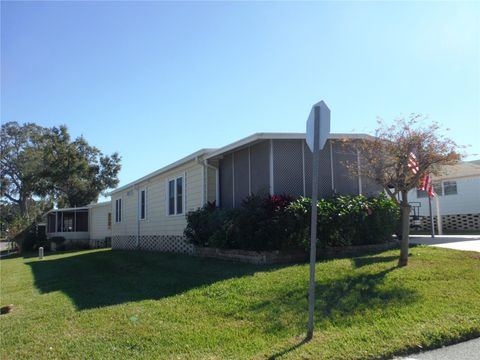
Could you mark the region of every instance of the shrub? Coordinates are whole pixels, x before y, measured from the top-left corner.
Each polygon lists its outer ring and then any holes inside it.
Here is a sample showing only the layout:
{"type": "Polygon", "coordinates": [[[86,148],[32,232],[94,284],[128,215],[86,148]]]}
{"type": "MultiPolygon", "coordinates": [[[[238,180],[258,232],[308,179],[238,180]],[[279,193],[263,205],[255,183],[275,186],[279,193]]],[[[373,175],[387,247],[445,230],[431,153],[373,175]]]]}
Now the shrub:
{"type": "Polygon", "coordinates": [[[187,214],[187,226],[184,233],[188,240],[195,245],[216,247],[221,248],[253,250],[261,250],[278,249],[288,245],[289,232],[287,228],[288,224],[286,220],[286,208],[295,199],[287,195],[251,195],[244,199],[239,209],[223,209],[215,208],[214,204],[208,204],[202,208],[187,214]]]}
{"type": "MultiPolygon", "coordinates": [[[[202,208],[187,214],[187,226],[184,234],[190,242],[196,245],[232,249],[257,250],[273,250],[308,249],[309,245],[311,206],[311,200],[304,197],[296,199],[287,195],[251,195],[244,200],[239,209],[223,209],[215,208],[215,204],[208,204],[202,208]]],[[[317,221],[319,242],[321,246],[342,246],[380,243],[388,240],[395,231],[399,218],[399,210],[397,204],[382,195],[368,198],[361,196],[339,196],[318,201],[318,216],[317,221]]]]}
{"type": "Polygon", "coordinates": [[[41,233],[39,232],[36,237],[36,239],[35,243],[33,247],[33,250],[38,250],[39,247],[43,247],[45,251],[46,250],[50,250],[50,242],[47,238],[45,233],[41,233]]]}
{"type": "Polygon", "coordinates": [[[225,210],[215,208],[215,202],[209,202],[198,210],[189,212],[186,216],[187,220],[187,225],[184,231],[185,236],[195,245],[202,246],[207,246],[211,237],[220,229],[225,221],[226,221],[225,210]]]}
{"type": "Polygon", "coordinates": [[[66,239],[63,237],[59,236],[55,236],[55,237],[50,238],[50,241],[56,245],[55,248],[55,250],[61,251],[66,249],[66,245],[65,243],[66,239]]]}
{"type": "MultiPolygon", "coordinates": [[[[322,199],[318,201],[317,235],[320,246],[340,246],[373,244],[387,241],[395,231],[400,217],[398,205],[382,194],[380,195],[367,198],[361,195],[357,196],[339,196],[329,199],[322,199]]],[[[303,197],[290,204],[288,211],[295,224],[292,227],[293,241],[303,244],[304,248],[308,249],[310,228],[311,200],[303,197]]]]}
{"type": "Polygon", "coordinates": [[[31,251],[36,250],[40,247],[44,247],[44,249],[49,250],[50,244],[46,236],[45,232],[40,230],[34,222],[28,226],[20,233],[18,233],[14,239],[15,242],[20,245],[21,251],[31,251]]]}

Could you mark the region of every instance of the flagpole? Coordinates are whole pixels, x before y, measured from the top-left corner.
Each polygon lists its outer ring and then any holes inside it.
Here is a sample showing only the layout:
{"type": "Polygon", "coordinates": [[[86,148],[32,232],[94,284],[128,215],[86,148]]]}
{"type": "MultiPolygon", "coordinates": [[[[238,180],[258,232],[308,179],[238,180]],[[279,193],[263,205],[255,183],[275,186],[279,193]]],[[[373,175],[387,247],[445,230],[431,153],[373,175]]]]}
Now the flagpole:
{"type": "Polygon", "coordinates": [[[428,195],[429,211],[431,227],[431,237],[434,238],[435,238],[434,220],[433,218],[432,209],[431,197],[429,193],[428,195]]]}
{"type": "Polygon", "coordinates": [[[437,220],[437,231],[438,235],[443,235],[442,222],[442,220],[440,208],[439,196],[437,195],[435,195],[436,214],[437,220]]]}

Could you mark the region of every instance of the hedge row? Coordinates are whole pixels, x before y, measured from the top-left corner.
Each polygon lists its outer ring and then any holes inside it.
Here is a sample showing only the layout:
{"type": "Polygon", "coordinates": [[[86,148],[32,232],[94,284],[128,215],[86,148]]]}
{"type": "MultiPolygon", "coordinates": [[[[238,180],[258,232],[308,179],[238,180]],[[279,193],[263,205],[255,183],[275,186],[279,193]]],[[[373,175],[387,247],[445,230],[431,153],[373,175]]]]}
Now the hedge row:
{"type": "MultiPolygon", "coordinates": [[[[308,249],[310,232],[311,200],[305,197],[295,198],[285,195],[264,196],[252,195],[243,200],[240,208],[234,209],[216,208],[214,203],[209,203],[202,208],[188,213],[185,235],[190,242],[198,246],[250,250],[271,250],[308,249]]],[[[373,197],[357,196],[338,196],[328,199],[321,199],[318,203],[318,241],[320,246],[340,246],[372,244],[388,241],[397,228],[399,220],[399,209],[396,203],[381,194],[373,197]]]]}

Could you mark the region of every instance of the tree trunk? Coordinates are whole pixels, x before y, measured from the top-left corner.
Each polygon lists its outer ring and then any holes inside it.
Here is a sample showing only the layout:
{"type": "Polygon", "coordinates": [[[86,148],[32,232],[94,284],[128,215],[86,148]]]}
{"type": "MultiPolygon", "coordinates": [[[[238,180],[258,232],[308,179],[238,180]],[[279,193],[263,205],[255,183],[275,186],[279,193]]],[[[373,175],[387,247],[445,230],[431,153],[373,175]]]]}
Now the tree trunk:
{"type": "Polygon", "coordinates": [[[19,206],[20,212],[22,216],[28,216],[28,209],[27,204],[28,198],[24,195],[21,194],[19,200],[19,206]]]}
{"type": "Polygon", "coordinates": [[[409,242],[410,220],[410,206],[408,202],[407,195],[407,191],[402,191],[401,214],[402,231],[401,246],[400,257],[398,265],[401,267],[408,265],[409,242]]]}

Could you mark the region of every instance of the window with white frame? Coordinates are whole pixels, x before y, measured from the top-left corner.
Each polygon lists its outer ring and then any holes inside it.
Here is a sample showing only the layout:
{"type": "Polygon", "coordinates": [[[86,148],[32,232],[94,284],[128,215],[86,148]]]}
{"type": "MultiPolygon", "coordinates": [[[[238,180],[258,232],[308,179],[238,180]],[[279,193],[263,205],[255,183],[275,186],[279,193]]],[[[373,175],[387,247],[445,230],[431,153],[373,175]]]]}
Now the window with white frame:
{"type": "Polygon", "coordinates": [[[122,200],[121,198],[115,200],[115,222],[117,223],[121,222],[122,218],[122,200]]]}
{"type": "Polygon", "coordinates": [[[147,194],[146,189],[142,189],[140,192],[140,203],[139,201],[140,209],[139,213],[141,221],[146,219],[147,206],[146,201],[147,203],[147,198],[146,200],[147,194]]]}
{"type": "Polygon", "coordinates": [[[426,191],[418,189],[416,191],[417,198],[423,198],[427,197],[427,195],[426,191]]]}
{"type": "MultiPolygon", "coordinates": [[[[442,196],[443,194],[442,184],[440,183],[433,183],[433,187],[434,193],[438,196],[442,196]]],[[[417,189],[416,191],[417,195],[417,198],[426,198],[427,196],[427,192],[422,190],[417,189]]]]}
{"type": "Polygon", "coordinates": [[[444,194],[447,195],[453,195],[457,194],[457,182],[455,181],[445,181],[443,182],[444,194]]]}
{"type": "Polygon", "coordinates": [[[184,202],[185,198],[184,193],[184,176],[179,176],[168,180],[167,185],[167,211],[168,215],[176,215],[183,214],[184,210],[184,202]]]}

